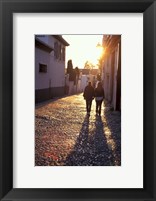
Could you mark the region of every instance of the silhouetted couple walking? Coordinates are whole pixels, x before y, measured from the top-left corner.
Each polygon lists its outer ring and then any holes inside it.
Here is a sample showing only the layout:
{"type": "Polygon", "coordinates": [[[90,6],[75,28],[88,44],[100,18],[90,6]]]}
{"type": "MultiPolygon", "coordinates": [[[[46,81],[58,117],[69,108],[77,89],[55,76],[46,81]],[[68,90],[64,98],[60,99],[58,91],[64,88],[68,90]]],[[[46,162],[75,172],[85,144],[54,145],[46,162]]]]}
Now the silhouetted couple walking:
{"type": "Polygon", "coordinates": [[[96,113],[97,115],[101,115],[101,108],[102,102],[104,99],[104,90],[102,86],[101,82],[98,82],[98,84],[96,88],[95,87],[95,91],[91,84],[91,82],[89,82],[87,86],[86,86],[83,94],[84,98],[86,101],[86,110],[88,115],[90,115],[91,108],[92,104],[92,101],[95,97],[96,105],[96,113]]]}

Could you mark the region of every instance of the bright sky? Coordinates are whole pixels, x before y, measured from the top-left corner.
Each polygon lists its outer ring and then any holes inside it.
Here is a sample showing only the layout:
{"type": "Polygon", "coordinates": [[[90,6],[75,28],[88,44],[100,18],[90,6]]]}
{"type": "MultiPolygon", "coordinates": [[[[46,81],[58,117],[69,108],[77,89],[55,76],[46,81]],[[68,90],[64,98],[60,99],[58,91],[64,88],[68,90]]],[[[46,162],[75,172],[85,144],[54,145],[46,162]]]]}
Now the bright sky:
{"type": "Polygon", "coordinates": [[[97,58],[98,59],[100,57],[101,53],[101,49],[96,47],[98,43],[102,44],[102,39],[103,35],[63,35],[63,38],[71,45],[66,47],[66,65],[67,67],[67,62],[70,58],[71,59],[73,64],[73,68],[75,68],[77,65],[79,69],[80,68],[84,68],[84,65],[87,60],[96,65],[98,62],[97,58]]]}

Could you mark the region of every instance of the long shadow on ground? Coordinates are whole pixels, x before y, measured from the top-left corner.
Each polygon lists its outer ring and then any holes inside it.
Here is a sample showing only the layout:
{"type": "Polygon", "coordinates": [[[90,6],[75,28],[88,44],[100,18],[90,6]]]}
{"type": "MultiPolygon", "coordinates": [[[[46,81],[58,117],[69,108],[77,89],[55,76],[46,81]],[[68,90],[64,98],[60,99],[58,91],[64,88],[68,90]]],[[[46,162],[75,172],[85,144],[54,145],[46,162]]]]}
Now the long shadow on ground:
{"type": "Polygon", "coordinates": [[[104,126],[100,116],[97,116],[92,130],[90,130],[90,120],[88,116],[85,116],[80,133],[78,137],[75,145],[72,152],[68,155],[65,162],[64,163],[65,166],[113,166],[114,164],[114,157],[111,149],[109,149],[105,135],[104,130],[104,126]]]}

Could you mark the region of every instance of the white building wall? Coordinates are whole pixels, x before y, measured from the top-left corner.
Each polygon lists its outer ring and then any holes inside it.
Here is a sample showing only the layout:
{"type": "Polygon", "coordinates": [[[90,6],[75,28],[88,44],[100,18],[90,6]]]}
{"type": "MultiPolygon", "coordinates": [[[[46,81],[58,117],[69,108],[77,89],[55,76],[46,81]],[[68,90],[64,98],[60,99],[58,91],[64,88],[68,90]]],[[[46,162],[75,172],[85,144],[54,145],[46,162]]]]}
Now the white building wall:
{"type": "Polygon", "coordinates": [[[115,65],[114,78],[114,85],[113,98],[113,102],[114,110],[116,110],[116,100],[117,96],[116,98],[117,90],[117,75],[118,69],[119,55],[119,45],[118,45],[115,50],[115,63],[114,67],[115,65]]]}
{"type": "Polygon", "coordinates": [[[77,93],[83,92],[82,91],[80,87],[81,83],[81,82],[80,78],[78,81],[77,88],[77,93]]]}
{"type": "Polygon", "coordinates": [[[105,98],[110,101],[115,111],[116,109],[116,101],[117,95],[116,97],[117,91],[117,76],[118,70],[119,54],[119,45],[115,48],[114,52],[115,51],[114,65],[110,62],[112,61],[113,63],[113,53],[110,53],[112,54],[106,56],[103,65],[103,81],[105,94],[105,98]],[[114,74],[112,71],[112,64],[114,67],[114,74]]]}
{"type": "Polygon", "coordinates": [[[50,63],[51,69],[51,76],[50,76],[52,80],[52,83],[53,87],[61,87],[65,85],[65,71],[64,69],[65,63],[61,61],[60,63],[60,61],[58,62],[53,59],[52,59],[50,63]]]}
{"type": "MultiPolygon", "coordinates": [[[[43,84],[45,88],[45,86],[47,86],[49,87],[50,84],[50,87],[61,87],[65,86],[65,61],[59,60],[54,58],[54,52],[53,50],[50,54],[49,67],[49,77],[47,82],[43,84]],[[48,82],[48,85],[47,84],[48,82]]],[[[56,41],[63,46],[63,44],[61,43],[56,39],[50,35],[46,35],[42,36],[42,34],[40,37],[38,36],[39,39],[47,44],[53,48],[54,48],[54,44],[56,41]]],[[[39,84],[39,86],[43,88],[42,84],[39,84]]],[[[39,80],[38,78],[37,83],[39,80]]]]}
{"type": "Polygon", "coordinates": [[[81,80],[80,89],[82,93],[87,85],[88,80],[88,76],[86,75],[82,75],[81,78],[81,80]]]}
{"type": "Polygon", "coordinates": [[[49,53],[42,50],[38,48],[35,48],[35,89],[44,89],[49,87],[49,78],[50,66],[49,53]],[[39,63],[44,64],[48,65],[47,66],[47,71],[48,72],[44,73],[39,72],[39,63]]]}
{"type": "Polygon", "coordinates": [[[106,65],[106,57],[105,60],[103,62],[103,72],[102,70],[103,78],[102,76],[103,81],[103,85],[105,93],[105,99],[106,97],[106,69],[105,71],[106,65]]]}
{"type": "Polygon", "coordinates": [[[109,76],[109,80],[108,93],[108,100],[111,101],[111,89],[112,91],[111,87],[112,79],[112,74],[110,73],[112,73],[111,69],[113,68],[111,68],[112,62],[111,64],[112,58],[112,53],[109,57],[108,71],[109,76]]]}

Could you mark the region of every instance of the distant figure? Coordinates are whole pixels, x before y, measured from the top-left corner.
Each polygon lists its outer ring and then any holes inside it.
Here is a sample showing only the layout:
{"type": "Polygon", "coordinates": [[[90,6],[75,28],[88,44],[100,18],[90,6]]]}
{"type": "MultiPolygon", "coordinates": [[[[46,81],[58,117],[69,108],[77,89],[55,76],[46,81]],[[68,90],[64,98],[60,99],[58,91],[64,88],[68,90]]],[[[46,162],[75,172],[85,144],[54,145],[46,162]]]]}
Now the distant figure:
{"type": "Polygon", "coordinates": [[[102,82],[98,82],[97,87],[95,89],[94,96],[95,94],[96,108],[96,115],[101,115],[101,108],[102,102],[104,99],[104,90],[101,83],[102,82]]]}
{"type": "Polygon", "coordinates": [[[88,84],[85,88],[83,95],[85,100],[86,100],[86,110],[88,115],[90,115],[91,108],[92,102],[92,101],[94,98],[94,89],[91,84],[91,82],[88,82],[88,84]]]}

